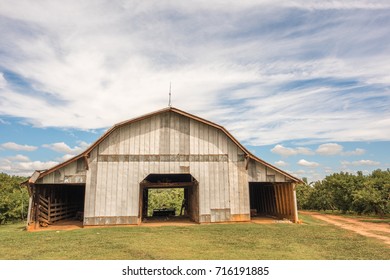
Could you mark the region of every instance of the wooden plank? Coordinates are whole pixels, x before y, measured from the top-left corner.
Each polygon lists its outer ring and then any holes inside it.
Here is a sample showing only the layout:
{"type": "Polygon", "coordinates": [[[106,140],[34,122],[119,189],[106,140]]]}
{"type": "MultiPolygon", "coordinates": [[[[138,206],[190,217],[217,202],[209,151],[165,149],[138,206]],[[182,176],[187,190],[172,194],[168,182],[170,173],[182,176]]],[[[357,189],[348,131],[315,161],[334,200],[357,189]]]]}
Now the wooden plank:
{"type": "Polygon", "coordinates": [[[115,212],[115,216],[122,216],[124,215],[122,211],[123,210],[122,206],[123,186],[123,182],[125,174],[124,169],[124,163],[125,162],[121,161],[115,165],[117,165],[117,184],[116,195],[115,212]]]}
{"type": "Polygon", "coordinates": [[[134,164],[134,178],[132,192],[132,211],[131,216],[136,215],[138,215],[139,203],[139,191],[140,187],[139,184],[142,180],[140,174],[140,168],[139,164],[134,164]]]}
{"type": "Polygon", "coordinates": [[[88,196],[86,192],[86,197],[85,201],[89,200],[87,201],[89,202],[88,209],[88,216],[95,216],[96,193],[97,185],[98,173],[97,152],[97,148],[91,151],[91,158],[92,162],[90,163],[90,167],[89,172],[91,175],[91,182],[89,186],[88,196]]]}
{"type": "Polygon", "coordinates": [[[149,182],[145,183],[141,183],[140,185],[145,188],[171,188],[186,187],[190,187],[194,186],[194,182],[180,182],[162,183],[152,183],[149,182]]]}
{"type": "Polygon", "coordinates": [[[102,174],[101,183],[102,181],[101,188],[101,194],[100,211],[99,216],[107,216],[107,210],[106,212],[107,206],[107,200],[108,190],[107,186],[108,182],[107,175],[108,177],[108,162],[102,164],[102,174]]]}
{"type": "Polygon", "coordinates": [[[178,114],[174,113],[172,113],[173,124],[171,121],[171,130],[170,130],[173,135],[173,148],[171,148],[170,154],[174,154],[175,155],[180,154],[180,119],[178,114]]]}
{"type": "Polygon", "coordinates": [[[288,215],[292,220],[294,213],[292,198],[292,190],[289,183],[285,184],[284,184],[286,189],[287,197],[288,213],[288,215]]]}
{"type": "Polygon", "coordinates": [[[169,154],[169,145],[168,147],[169,141],[169,133],[168,129],[169,121],[168,114],[166,113],[159,115],[160,119],[160,134],[158,148],[159,146],[159,153],[160,155],[165,154],[169,154]]]}
{"type": "Polygon", "coordinates": [[[150,120],[150,125],[149,142],[150,147],[149,150],[149,154],[153,155],[156,154],[155,143],[156,136],[155,138],[156,132],[156,116],[153,116],[150,120]]]}
{"type": "Polygon", "coordinates": [[[273,184],[274,191],[275,195],[275,213],[278,217],[279,211],[280,213],[279,197],[278,188],[278,184],[273,184]]]}
{"type": "Polygon", "coordinates": [[[183,140],[182,146],[184,146],[184,154],[190,154],[190,120],[188,117],[184,117],[182,118],[183,128],[183,137],[182,142],[183,140]]]}
{"type": "Polygon", "coordinates": [[[133,124],[131,125],[129,125],[129,153],[132,154],[136,154],[135,147],[135,137],[136,139],[135,130],[135,125],[133,124]]]}
{"type": "Polygon", "coordinates": [[[283,214],[287,216],[288,214],[288,201],[286,193],[286,189],[284,185],[282,184],[281,184],[283,204],[284,213],[283,214]]]}
{"type": "Polygon", "coordinates": [[[135,177],[134,170],[134,162],[129,162],[128,165],[128,175],[129,177],[127,182],[126,199],[126,214],[129,215],[138,215],[138,211],[135,211],[138,209],[134,209],[133,201],[132,199],[133,191],[136,187],[135,181],[134,178],[135,177]]]}
{"type": "Polygon", "coordinates": [[[146,143],[145,143],[146,125],[146,120],[144,120],[140,122],[139,123],[140,130],[139,135],[139,154],[143,155],[146,154],[146,148],[145,150],[146,143]]]}
{"type": "Polygon", "coordinates": [[[123,138],[123,154],[129,154],[130,152],[130,125],[125,125],[122,130],[123,138]]]}

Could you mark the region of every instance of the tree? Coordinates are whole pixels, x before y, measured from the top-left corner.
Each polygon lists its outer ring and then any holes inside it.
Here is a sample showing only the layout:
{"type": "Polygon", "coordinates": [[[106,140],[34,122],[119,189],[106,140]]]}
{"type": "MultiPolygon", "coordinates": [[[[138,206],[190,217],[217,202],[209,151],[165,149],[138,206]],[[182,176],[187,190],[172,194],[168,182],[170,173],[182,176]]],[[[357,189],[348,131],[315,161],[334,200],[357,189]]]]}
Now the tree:
{"type": "Polygon", "coordinates": [[[324,183],[320,181],[316,181],[313,186],[313,190],[310,194],[308,201],[308,205],[310,209],[319,210],[334,210],[337,208],[334,204],[334,198],[332,193],[324,183]]]}
{"type": "Polygon", "coordinates": [[[332,195],[333,199],[333,203],[336,208],[340,210],[344,213],[351,210],[353,199],[353,192],[358,190],[363,187],[364,176],[362,174],[358,176],[348,173],[340,172],[342,173],[335,173],[326,177],[323,181],[325,187],[332,195]]]}
{"type": "Polygon", "coordinates": [[[28,200],[29,196],[26,187],[21,187],[19,184],[27,179],[25,177],[15,176],[11,176],[4,173],[0,173],[0,224],[12,221],[25,219],[28,209],[28,200]]]}
{"type": "Polygon", "coordinates": [[[297,201],[297,205],[298,209],[312,209],[309,202],[309,197],[310,199],[311,193],[315,190],[306,182],[307,183],[297,185],[296,190],[297,201]]]}
{"type": "Polygon", "coordinates": [[[366,214],[373,213],[382,216],[390,213],[390,169],[383,171],[379,169],[374,171],[369,175],[364,175],[360,170],[356,175],[348,173],[335,173],[324,178],[324,180],[316,182],[312,185],[305,184],[297,186],[297,197],[299,209],[328,210],[340,210],[344,213],[348,211],[354,211],[360,214],[366,214]]]}

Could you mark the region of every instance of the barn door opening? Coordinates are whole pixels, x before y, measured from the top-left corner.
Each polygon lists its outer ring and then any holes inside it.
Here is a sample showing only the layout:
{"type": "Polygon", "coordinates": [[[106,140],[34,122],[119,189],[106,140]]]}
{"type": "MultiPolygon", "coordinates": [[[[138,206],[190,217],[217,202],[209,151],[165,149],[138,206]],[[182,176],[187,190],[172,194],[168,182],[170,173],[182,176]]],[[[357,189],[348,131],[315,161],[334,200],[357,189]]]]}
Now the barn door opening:
{"type": "Polygon", "coordinates": [[[273,183],[263,182],[250,182],[249,185],[250,203],[251,219],[255,219],[257,217],[276,217],[278,216],[277,212],[275,192],[273,183]]]}
{"type": "Polygon", "coordinates": [[[34,224],[34,228],[41,227],[49,227],[53,225],[59,226],[60,225],[71,225],[82,226],[84,208],[85,192],[85,184],[36,184],[34,188],[33,201],[34,204],[31,210],[31,220],[34,224]]]}
{"type": "Polygon", "coordinates": [[[144,223],[157,222],[183,222],[188,221],[199,222],[198,182],[189,174],[149,174],[140,184],[140,198],[139,221],[144,223]]]}

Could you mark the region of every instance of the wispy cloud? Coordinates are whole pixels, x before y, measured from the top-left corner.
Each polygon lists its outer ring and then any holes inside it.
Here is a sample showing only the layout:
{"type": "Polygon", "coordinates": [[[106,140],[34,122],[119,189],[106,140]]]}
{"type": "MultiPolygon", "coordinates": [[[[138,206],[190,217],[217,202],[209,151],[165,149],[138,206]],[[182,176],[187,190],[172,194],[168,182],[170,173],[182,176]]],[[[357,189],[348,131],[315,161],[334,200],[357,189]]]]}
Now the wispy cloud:
{"type": "Polygon", "coordinates": [[[0,115],[18,117],[33,125],[93,129],[107,127],[117,122],[167,106],[168,82],[173,81],[173,105],[222,124],[243,142],[254,145],[273,144],[294,139],[316,139],[320,142],[390,140],[390,96],[389,92],[390,76],[390,29],[390,11],[388,1],[299,1],[279,3],[274,1],[206,1],[184,2],[180,1],[106,2],[28,2],[4,1],[0,12],[2,41],[0,48],[0,115]]]}
{"type": "Polygon", "coordinates": [[[12,150],[23,151],[34,151],[39,147],[27,145],[23,145],[12,142],[8,142],[0,145],[1,148],[12,150]]]}
{"type": "Polygon", "coordinates": [[[8,160],[11,161],[26,162],[30,161],[29,157],[23,155],[17,154],[19,155],[7,157],[8,160]]]}
{"type": "Polygon", "coordinates": [[[302,159],[297,162],[299,165],[311,168],[314,168],[320,166],[320,164],[316,162],[311,162],[304,159],[302,159]]]}
{"type": "Polygon", "coordinates": [[[341,161],[341,164],[344,166],[379,166],[380,164],[380,162],[371,160],[366,160],[362,159],[362,160],[355,161],[349,162],[351,161],[341,161]]]}
{"type": "Polygon", "coordinates": [[[287,162],[280,160],[278,161],[276,161],[275,164],[276,166],[281,167],[285,167],[289,165],[287,162]]]}
{"type": "Polygon", "coordinates": [[[48,161],[44,162],[40,161],[32,161],[26,157],[18,155],[19,156],[4,158],[0,158],[0,172],[3,172],[12,175],[26,176],[30,176],[35,170],[44,170],[52,167],[59,163],[56,161],[48,161]]]}
{"type": "Polygon", "coordinates": [[[46,144],[42,145],[42,147],[50,149],[57,152],[71,155],[75,155],[80,153],[89,146],[89,144],[85,142],[79,142],[80,146],[76,146],[72,148],[67,145],[66,143],[62,142],[56,142],[58,143],[46,144]]]}
{"type": "Polygon", "coordinates": [[[312,155],[315,153],[308,148],[302,147],[293,148],[285,147],[282,145],[278,144],[273,148],[272,147],[271,152],[278,154],[285,157],[290,156],[301,154],[308,155],[312,155]]]}
{"type": "Polygon", "coordinates": [[[321,155],[334,155],[341,154],[343,148],[341,145],[334,143],[327,143],[329,144],[324,144],[320,145],[316,151],[316,153],[317,153],[321,155]]]}
{"type": "Polygon", "coordinates": [[[285,147],[279,144],[275,145],[275,147],[271,149],[271,152],[278,154],[285,157],[292,156],[300,154],[309,155],[314,155],[316,154],[324,156],[330,156],[334,155],[345,156],[354,156],[361,155],[365,153],[365,149],[357,148],[352,151],[344,151],[344,147],[342,145],[335,143],[326,143],[318,146],[315,152],[308,148],[304,147],[290,148],[292,147],[285,147]]]}

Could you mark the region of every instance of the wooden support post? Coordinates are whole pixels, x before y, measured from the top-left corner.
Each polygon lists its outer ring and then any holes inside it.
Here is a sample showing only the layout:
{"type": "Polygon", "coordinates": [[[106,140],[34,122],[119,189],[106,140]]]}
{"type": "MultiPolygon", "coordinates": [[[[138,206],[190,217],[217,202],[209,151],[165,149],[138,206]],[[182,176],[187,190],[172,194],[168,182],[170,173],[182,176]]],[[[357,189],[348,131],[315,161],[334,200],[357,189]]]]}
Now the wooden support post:
{"type": "Polygon", "coordinates": [[[291,183],[292,190],[293,194],[293,201],[294,211],[293,222],[297,223],[299,219],[298,216],[297,204],[296,193],[296,185],[293,183],[291,183]]]}
{"type": "Polygon", "coordinates": [[[281,185],[282,194],[283,210],[283,215],[286,216],[288,215],[288,211],[287,196],[286,188],[284,184],[281,185]]]}

